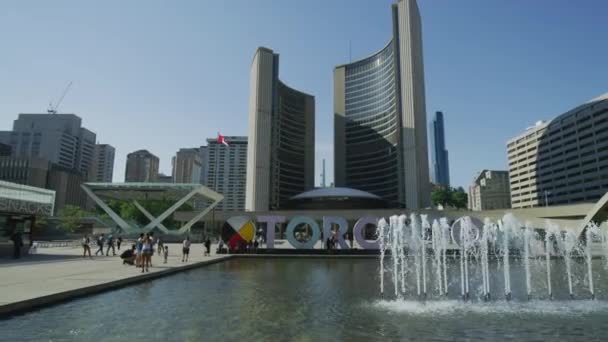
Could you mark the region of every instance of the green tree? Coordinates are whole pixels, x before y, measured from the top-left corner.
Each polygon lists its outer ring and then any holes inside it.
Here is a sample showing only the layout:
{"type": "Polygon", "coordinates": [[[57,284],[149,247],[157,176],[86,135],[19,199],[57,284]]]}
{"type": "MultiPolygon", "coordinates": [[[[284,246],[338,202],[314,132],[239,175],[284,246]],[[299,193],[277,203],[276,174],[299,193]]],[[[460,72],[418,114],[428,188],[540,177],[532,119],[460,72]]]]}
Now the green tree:
{"type": "Polygon", "coordinates": [[[444,187],[437,187],[432,191],[431,195],[431,199],[434,205],[441,205],[445,207],[446,206],[450,204],[451,198],[451,194],[450,189],[448,189],[444,187]]]}
{"type": "Polygon", "coordinates": [[[74,232],[79,225],[80,221],[85,215],[85,213],[80,207],[71,205],[67,205],[59,211],[58,215],[59,219],[59,223],[58,227],[68,232],[74,232]]]}
{"type": "Polygon", "coordinates": [[[451,189],[450,200],[452,206],[458,209],[462,209],[467,207],[468,203],[468,196],[467,194],[462,187],[460,187],[456,189],[451,189]]]}

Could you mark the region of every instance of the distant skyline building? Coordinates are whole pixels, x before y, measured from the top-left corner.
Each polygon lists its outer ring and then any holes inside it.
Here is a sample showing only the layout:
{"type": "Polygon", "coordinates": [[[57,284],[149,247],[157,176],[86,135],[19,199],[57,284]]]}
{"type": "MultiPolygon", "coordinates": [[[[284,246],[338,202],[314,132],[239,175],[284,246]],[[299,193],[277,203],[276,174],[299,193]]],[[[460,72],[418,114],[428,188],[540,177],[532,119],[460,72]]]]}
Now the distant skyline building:
{"type": "Polygon", "coordinates": [[[92,176],[88,179],[96,182],[112,182],[113,178],[113,174],[115,157],[115,148],[108,144],[96,144],[94,151],[94,156],[92,176]]]}
{"type": "Polygon", "coordinates": [[[279,56],[270,49],[261,47],[255,53],[251,67],[250,80],[248,152],[247,157],[246,198],[245,208],[249,211],[261,211],[281,209],[291,197],[314,188],[315,128],[315,97],[288,86],[279,79],[279,56]]]}
{"type": "Polygon", "coordinates": [[[511,203],[508,171],[496,170],[483,170],[478,173],[469,189],[468,200],[468,206],[470,210],[476,211],[500,209],[507,209],[511,208],[511,203]]]}
{"type": "Polygon", "coordinates": [[[363,59],[335,67],[334,72],[334,145],[335,183],[337,187],[348,187],[370,192],[388,201],[391,207],[424,208],[430,206],[430,188],[424,75],[421,20],[416,0],[400,0],[392,6],[393,36],[382,49],[363,59]]]}
{"type": "Polygon", "coordinates": [[[0,142],[0,157],[2,157],[11,156],[12,152],[12,148],[11,145],[4,143],[0,142]]]}
{"type": "Polygon", "coordinates": [[[127,157],[125,175],[125,182],[157,182],[159,171],[159,158],[147,150],[143,149],[128,154],[127,157]]]}
{"type": "Polygon", "coordinates": [[[584,202],[595,202],[608,191],[608,92],[546,122],[541,121],[507,142],[512,208],[518,208],[570,204],[584,202]]]}
{"type": "Polygon", "coordinates": [[[431,174],[431,179],[432,183],[448,188],[450,187],[449,166],[449,160],[445,142],[445,129],[443,112],[437,110],[429,126],[431,162],[430,168],[431,174]]]}
{"type": "Polygon", "coordinates": [[[173,173],[173,181],[176,183],[200,183],[202,166],[202,162],[200,152],[198,148],[181,148],[172,159],[173,173]]]}
{"type": "Polygon", "coordinates": [[[86,196],[79,186],[86,180],[82,174],[76,170],[52,163],[45,159],[34,157],[0,157],[0,180],[31,186],[55,190],[56,194],[55,199],[55,211],[56,213],[67,205],[72,205],[79,206],[84,209],[86,206],[86,196]]]}
{"type": "Polygon", "coordinates": [[[78,170],[85,178],[92,177],[92,171],[96,140],[96,134],[82,126],[82,119],[74,114],[19,114],[13,125],[13,131],[0,133],[0,138],[11,146],[15,157],[35,157],[44,159],[68,169],[78,170]]]}
{"type": "Polygon", "coordinates": [[[212,138],[207,140],[207,146],[202,146],[204,153],[201,154],[206,158],[203,161],[205,171],[203,184],[210,189],[223,195],[224,199],[216,206],[215,210],[226,211],[239,211],[245,209],[247,166],[248,138],[244,136],[225,136],[224,139],[228,142],[229,146],[219,143],[217,139],[212,138]]]}
{"type": "Polygon", "coordinates": [[[174,183],[173,178],[171,175],[166,175],[162,173],[159,173],[157,182],[162,183],[174,183]]]}

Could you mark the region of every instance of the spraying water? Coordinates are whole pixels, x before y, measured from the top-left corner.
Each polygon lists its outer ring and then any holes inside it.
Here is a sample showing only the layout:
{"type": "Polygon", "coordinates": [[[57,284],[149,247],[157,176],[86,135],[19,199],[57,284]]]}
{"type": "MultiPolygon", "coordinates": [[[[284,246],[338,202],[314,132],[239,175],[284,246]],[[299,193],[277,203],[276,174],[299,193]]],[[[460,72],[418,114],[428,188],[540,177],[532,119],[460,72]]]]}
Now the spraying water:
{"type": "Polygon", "coordinates": [[[388,222],[384,219],[378,220],[377,231],[380,256],[380,293],[384,296],[385,279],[392,279],[395,298],[401,300],[415,295],[424,300],[428,297],[445,298],[448,294],[449,277],[460,282],[462,300],[468,300],[472,289],[478,289],[482,300],[490,301],[490,256],[498,255],[496,266],[504,277],[504,292],[506,300],[512,300],[511,257],[521,257],[525,274],[525,293],[530,300],[537,284],[532,281],[533,274],[546,273],[546,289],[550,299],[554,296],[553,286],[557,284],[552,278],[559,268],[554,268],[556,263],[563,263],[569,296],[574,299],[576,286],[584,279],[592,298],[596,296],[592,260],[592,244],[601,244],[599,252],[603,255],[608,243],[608,237],[594,224],[588,225],[583,234],[587,244],[579,243],[579,236],[574,230],[562,229],[548,220],[544,224],[544,235],[536,233],[531,223],[521,224],[513,215],[507,214],[499,221],[493,222],[488,219],[478,225],[469,217],[462,218],[451,227],[446,218],[430,221],[427,215],[391,216],[388,222]],[[460,267],[449,274],[447,254],[452,254],[460,267]],[[573,267],[573,258],[580,258],[585,261],[584,273],[573,267]],[[416,277],[406,277],[415,272],[416,277]],[[385,278],[385,273],[390,273],[390,278],[385,278]],[[428,283],[432,285],[431,291],[427,288],[428,283]],[[533,263],[536,257],[540,263],[533,263]],[[431,271],[427,272],[428,264],[431,271]]]}

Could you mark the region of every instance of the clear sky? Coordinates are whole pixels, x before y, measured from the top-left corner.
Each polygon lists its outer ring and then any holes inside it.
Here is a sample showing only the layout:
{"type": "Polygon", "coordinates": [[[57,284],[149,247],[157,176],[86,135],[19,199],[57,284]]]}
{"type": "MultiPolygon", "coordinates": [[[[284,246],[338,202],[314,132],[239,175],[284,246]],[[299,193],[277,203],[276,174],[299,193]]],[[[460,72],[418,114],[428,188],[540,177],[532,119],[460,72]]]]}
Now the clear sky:
{"type": "MultiPolygon", "coordinates": [[[[317,185],[322,157],[327,159],[329,181],[333,180],[333,67],[349,61],[349,40],[353,59],[364,57],[384,46],[391,33],[390,0],[284,0],[116,1],[51,1],[5,0],[0,3],[0,130],[10,130],[18,113],[45,112],[50,101],[57,99],[69,81],[74,82],[59,111],[76,114],[83,118],[84,126],[96,132],[99,142],[112,144],[117,150],[114,181],[124,181],[125,154],[138,149],[146,148],[161,158],[161,171],[170,175],[170,157],[181,147],[198,147],[218,132],[226,135],[247,135],[247,121],[250,65],[256,46],[270,47],[280,54],[280,78],[291,86],[316,96],[316,123],[317,185]]],[[[608,91],[608,0],[418,0],[422,18],[428,120],[435,110],[444,110],[452,185],[467,186],[476,172],[484,168],[506,169],[506,141],[540,119],[549,119],[585,101],[608,91]]]]}

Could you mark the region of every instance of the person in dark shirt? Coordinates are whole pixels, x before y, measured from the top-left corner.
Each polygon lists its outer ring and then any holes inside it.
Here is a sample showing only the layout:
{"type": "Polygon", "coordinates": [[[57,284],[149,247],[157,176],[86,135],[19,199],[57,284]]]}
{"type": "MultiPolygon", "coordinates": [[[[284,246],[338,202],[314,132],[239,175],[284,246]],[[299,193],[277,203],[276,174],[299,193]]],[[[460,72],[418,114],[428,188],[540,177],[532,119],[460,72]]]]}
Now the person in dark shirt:
{"type": "Polygon", "coordinates": [[[21,254],[21,247],[23,246],[23,242],[22,237],[20,232],[16,231],[11,235],[11,239],[13,243],[13,258],[17,259],[20,258],[21,254]]]}
{"type": "Polygon", "coordinates": [[[132,248],[123,252],[120,256],[120,257],[123,261],[123,264],[126,264],[133,265],[135,260],[136,255],[135,252],[135,245],[132,245],[132,248]]]}
{"type": "Polygon", "coordinates": [[[205,248],[205,252],[204,255],[206,256],[210,256],[210,252],[211,242],[209,238],[207,238],[204,244],[205,248]]]}

